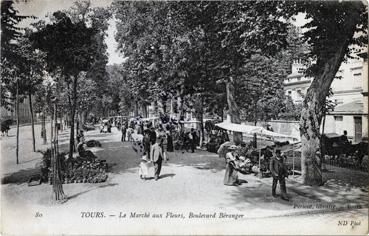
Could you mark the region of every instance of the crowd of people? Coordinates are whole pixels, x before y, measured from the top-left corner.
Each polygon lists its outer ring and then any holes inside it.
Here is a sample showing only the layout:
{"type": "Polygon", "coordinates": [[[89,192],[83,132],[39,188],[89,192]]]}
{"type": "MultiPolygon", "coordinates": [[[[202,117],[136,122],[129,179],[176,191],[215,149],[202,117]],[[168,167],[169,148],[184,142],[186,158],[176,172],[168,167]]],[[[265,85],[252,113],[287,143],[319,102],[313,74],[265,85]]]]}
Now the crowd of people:
{"type": "Polygon", "coordinates": [[[154,179],[158,180],[160,176],[162,161],[168,161],[168,157],[167,152],[173,152],[176,145],[176,149],[185,149],[194,152],[198,143],[198,136],[196,130],[192,128],[190,132],[180,131],[182,130],[179,124],[171,121],[164,122],[161,120],[155,124],[153,121],[148,120],[144,120],[139,117],[120,123],[120,129],[122,134],[121,139],[122,142],[128,141],[133,143],[133,149],[141,156],[140,175],[144,180],[149,175],[148,171],[152,163],[154,168],[154,179]],[[173,140],[175,136],[177,140],[173,140]]]}
{"type": "MultiPolygon", "coordinates": [[[[110,132],[113,125],[121,132],[121,142],[131,142],[134,150],[140,157],[140,163],[139,174],[142,179],[147,179],[152,175],[155,180],[159,180],[163,161],[166,162],[169,160],[167,152],[173,152],[175,149],[195,151],[196,147],[199,143],[199,136],[197,132],[194,128],[186,131],[179,123],[171,120],[160,120],[156,122],[152,120],[144,119],[139,117],[128,120],[110,119],[100,124],[103,130],[105,125],[110,132]]],[[[220,157],[225,159],[226,168],[223,184],[229,186],[237,186],[247,182],[238,178],[238,173],[247,174],[254,173],[273,177],[272,192],[272,196],[277,198],[276,189],[277,184],[279,181],[281,192],[281,199],[288,200],[286,189],[285,178],[288,177],[288,170],[284,162],[284,158],[281,154],[281,150],[275,150],[274,155],[271,147],[267,147],[261,150],[256,150],[252,141],[248,145],[243,142],[237,146],[232,143],[225,135],[227,133],[221,133],[217,136],[222,137],[222,142],[217,151],[220,157]]],[[[92,152],[84,149],[84,137],[82,129],[77,135],[78,145],[77,149],[80,155],[88,159],[96,158],[92,152]]]]}

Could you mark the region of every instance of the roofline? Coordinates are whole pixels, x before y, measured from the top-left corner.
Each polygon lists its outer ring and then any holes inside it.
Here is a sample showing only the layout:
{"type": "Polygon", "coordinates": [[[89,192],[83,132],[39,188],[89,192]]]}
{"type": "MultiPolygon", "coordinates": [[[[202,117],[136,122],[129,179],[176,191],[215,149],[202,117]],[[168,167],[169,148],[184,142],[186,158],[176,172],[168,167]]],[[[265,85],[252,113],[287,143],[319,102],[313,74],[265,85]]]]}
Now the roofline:
{"type": "Polygon", "coordinates": [[[311,80],[302,80],[304,81],[299,81],[287,83],[283,82],[285,86],[294,85],[303,84],[307,84],[311,83],[311,80]]]}
{"type": "Polygon", "coordinates": [[[334,112],[330,112],[325,115],[349,115],[364,116],[368,116],[368,113],[358,112],[348,112],[340,111],[336,112],[332,111],[334,112]]]}
{"type": "Polygon", "coordinates": [[[335,94],[341,94],[348,93],[361,92],[362,94],[363,90],[362,88],[356,88],[358,89],[344,90],[340,90],[332,91],[334,95],[335,94]]]}

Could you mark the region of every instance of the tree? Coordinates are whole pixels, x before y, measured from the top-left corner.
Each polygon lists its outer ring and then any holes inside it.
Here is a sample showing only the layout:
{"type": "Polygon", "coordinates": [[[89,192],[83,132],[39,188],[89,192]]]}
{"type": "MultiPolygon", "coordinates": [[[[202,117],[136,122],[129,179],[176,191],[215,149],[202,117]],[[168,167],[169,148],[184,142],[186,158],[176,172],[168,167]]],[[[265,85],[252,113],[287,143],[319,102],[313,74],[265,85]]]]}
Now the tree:
{"type": "Polygon", "coordinates": [[[305,97],[301,113],[300,125],[300,129],[302,145],[302,176],[304,184],[315,185],[322,185],[321,159],[316,155],[320,145],[320,126],[324,112],[324,108],[331,84],[342,62],[345,58],[352,57],[352,53],[357,49],[349,45],[367,46],[367,28],[368,24],[367,7],[362,2],[331,1],[327,2],[299,2],[292,4],[292,12],[306,12],[306,18],[311,20],[304,27],[308,29],[304,34],[305,41],[310,45],[311,49],[308,55],[312,62],[305,74],[313,79],[305,97]]]}
{"type": "MultiPolygon", "coordinates": [[[[58,11],[53,14],[52,22],[41,27],[31,35],[31,39],[35,48],[42,50],[46,55],[47,69],[50,73],[66,80],[67,84],[72,80],[72,98],[68,97],[70,108],[70,121],[71,127],[69,147],[69,157],[72,158],[74,147],[74,122],[77,106],[77,94],[78,78],[81,72],[89,70],[94,61],[96,51],[95,46],[96,35],[99,33],[97,29],[87,27],[86,22],[82,21],[76,22],[72,22],[71,18],[65,13],[58,11]]],[[[55,134],[52,142],[54,143],[53,166],[53,188],[56,200],[64,198],[64,194],[61,181],[58,174],[60,166],[57,144],[57,130],[55,130],[55,134]]],[[[57,115],[57,106],[55,102],[54,107],[54,120],[56,123],[57,115]]],[[[56,98],[52,100],[58,100],[56,98]]]]}
{"type": "Polygon", "coordinates": [[[34,95],[39,84],[41,84],[43,80],[44,70],[44,55],[41,51],[36,50],[32,47],[32,43],[29,40],[30,33],[31,33],[29,29],[26,29],[26,32],[23,38],[19,39],[19,55],[22,55],[22,59],[18,62],[20,70],[20,75],[21,82],[25,88],[25,92],[28,96],[31,119],[32,138],[33,150],[35,153],[36,149],[35,142],[34,123],[34,117],[33,106],[32,95],[34,95]]]}
{"type": "Polygon", "coordinates": [[[95,50],[91,50],[91,47],[94,43],[94,37],[97,32],[95,28],[88,28],[84,22],[73,23],[71,19],[64,13],[60,12],[53,13],[54,21],[48,24],[43,28],[33,33],[32,38],[35,47],[45,52],[46,56],[47,66],[48,71],[52,73],[60,72],[64,78],[72,80],[72,94],[70,112],[70,118],[71,130],[69,148],[69,154],[71,158],[74,148],[74,122],[77,105],[77,94],[78,76],[81,71],[88,71],[93,62],[95,50]]]}
{"type": "Polygon", "coordinates": [[[283,100],[284,96],[283,87],[283,79],[287,76],[287,72],[283,64],[280,63],[280,55],[273,57],[267,57],[257,54],[255,54],[245,62],[242,69],[243,75],[237,82],[236,97],[237,101],[241,101],[239,106],[248,121],[252,121],[256,124],[259,119],[265,121],[277,117],[279,111],[283,106],[283,100]]]}
{"type": "Polygon", "coordinates": [[[2,80],[1,87],[1,105],[11,110],[12,103],[9,94],[16,95],[15,102],[17,118],[16,147],[16,163],[19,164],[19,103],[21,99],[20,96],[24,90],[19,81],[20,80],[19,76],[22,71],[20,67],[23,65],[19,64],[24,61],[23,55],[19,53],[18,39],[20,39],[22,35],[22,28],[18,27],[17,24],[24,19],[29,18],[28,16],[24,16],[18,15],[18,11],[13,8],[13,1],[2,1],[1,4],[1,74],[2,80]]]}
{"type": "Polygon", "coordinates": [[[18,27],[18,23],[25,19],[31,16],[26,16],[18,15],[18,11],[13,7],[14,2],[10,0],[5,1],[1,1],[1,26],[2,30],[1,35],[1,61],[3,64],[5,60],[10,63],[14,63],[18,58],[17,49],[17,42],[16,40],[22,37],[22,28],[18,27]]]}
{"type": "Polygon", "coordinates": [[[35,104],[34,108],[35,112],[40,113],[42,114],[41,133],[41,138],[43,138],[43,144],[47,144],[46,125],[46,115],[52,115],[52,110],[51,97],[53,89],[52,86],[52,81],[46,80],[41,84],[37,86],[39,87],[36,89],[35,98],[35,104]]]}

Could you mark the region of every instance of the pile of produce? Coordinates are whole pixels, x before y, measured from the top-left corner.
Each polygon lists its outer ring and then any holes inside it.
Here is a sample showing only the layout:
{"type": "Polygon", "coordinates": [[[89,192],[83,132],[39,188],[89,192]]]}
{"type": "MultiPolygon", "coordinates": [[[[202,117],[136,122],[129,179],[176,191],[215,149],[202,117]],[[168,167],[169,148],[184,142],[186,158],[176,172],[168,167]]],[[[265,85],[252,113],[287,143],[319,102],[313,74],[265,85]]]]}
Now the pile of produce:
{"type": "MultiPolygon", "coordinates": [[[[61,169],[61,175],[62,183],[68,184],[71,183],[96,183],[105,182],[108,177],[107,172],[108,166],[105,160],[93,160],[89,161],[83,160],[78,156],[75,158],[65,158],[67,157],[66,153],[59,153],[59,157],[61,169]]],[[[43,163],[41,169],[41,174],[43,182],[47,182],[52,183],[53,175],[51,165],[51,152],[49,148],[44,154],[43,159],[43,163]]]]}

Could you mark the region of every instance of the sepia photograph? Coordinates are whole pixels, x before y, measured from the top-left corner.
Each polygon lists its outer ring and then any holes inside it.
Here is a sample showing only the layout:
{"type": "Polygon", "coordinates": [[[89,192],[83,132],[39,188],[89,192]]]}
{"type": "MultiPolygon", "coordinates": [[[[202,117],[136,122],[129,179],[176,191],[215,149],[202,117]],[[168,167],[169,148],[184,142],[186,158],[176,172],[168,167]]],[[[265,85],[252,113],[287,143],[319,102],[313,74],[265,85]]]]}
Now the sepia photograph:
{"type": "Polygon", "coordinates": [[[1,0],[1,106],[0,167],[1,189],[0,234],[5,235],[299,235],[367,235],[369,202],[368,138],[368,2],[364,0],[301,1],[297,0],[193,1],[149,0],[145,1],[101,0],[1,0]]]}

